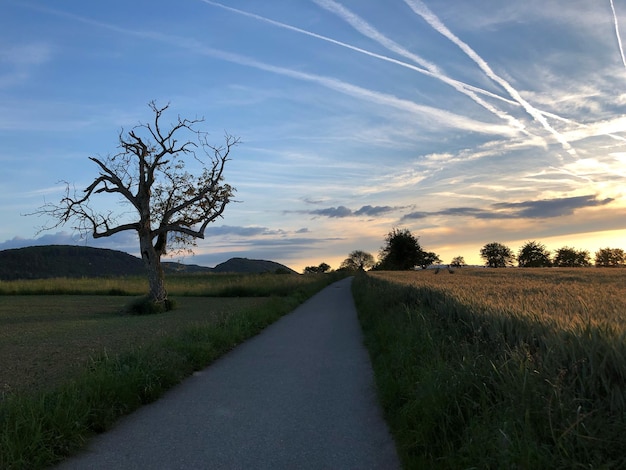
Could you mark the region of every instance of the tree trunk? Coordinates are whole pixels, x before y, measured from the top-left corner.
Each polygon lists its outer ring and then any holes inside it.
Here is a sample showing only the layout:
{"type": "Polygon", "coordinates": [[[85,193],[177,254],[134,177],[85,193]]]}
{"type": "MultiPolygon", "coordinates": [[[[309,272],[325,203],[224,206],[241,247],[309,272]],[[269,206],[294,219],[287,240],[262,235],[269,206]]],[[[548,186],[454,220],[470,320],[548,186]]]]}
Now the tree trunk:
{"type": "Polygon", "coordinates": [[[167,310],[167,292],[165,288],[163,270],[161,265],[160,254],[157,252],[152,244],[152,240],[149,235],[140,235],[140,245],[142,257],[148,276],[150,292],[149,295],[150,300],[157,304],[162,305],[165,310],[167,310]]]}

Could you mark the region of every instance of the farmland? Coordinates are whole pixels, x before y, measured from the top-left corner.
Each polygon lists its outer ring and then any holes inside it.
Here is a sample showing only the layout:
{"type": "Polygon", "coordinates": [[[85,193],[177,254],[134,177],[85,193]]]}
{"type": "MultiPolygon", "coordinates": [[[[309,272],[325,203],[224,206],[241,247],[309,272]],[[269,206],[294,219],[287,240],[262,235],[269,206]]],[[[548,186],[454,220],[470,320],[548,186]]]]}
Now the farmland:
{"type": "Polygon", "coordinates": [[[354,285],[354,294],[376,375],[380,398],[406,468],[623,468],[626,448],[622,437],[626,431],[626,269],[574,269],[458,269],[454,271],[378,272],[358,277],[354,285]]]}

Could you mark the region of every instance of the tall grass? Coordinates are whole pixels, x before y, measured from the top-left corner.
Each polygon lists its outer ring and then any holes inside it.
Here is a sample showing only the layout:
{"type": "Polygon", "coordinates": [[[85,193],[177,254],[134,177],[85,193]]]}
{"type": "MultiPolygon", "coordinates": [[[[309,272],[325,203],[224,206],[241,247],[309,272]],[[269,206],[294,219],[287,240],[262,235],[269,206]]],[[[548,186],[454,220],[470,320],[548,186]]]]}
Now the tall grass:
{"type": "Polygon", "coordinates": [[[452,275],[445,273],[435,276],[432,271],[412,273],[384,273],[359,277],[354,284],[354,294],[375,370],[381,399],[406,468],[623,468],[626,462],[626,349],[623,302],[626,291],[624,273],[593,271],[558,271],[478,270],[461,270],[452,275]]]}
{"type": "MultiPolygon", "coordinates": [[[[301,288],[304,288],[319,276],[314,275],[264,274],[214,274],[170,275],[166,276],[166,287],[170,295],[175,296],[249,297],[260,297],[274,295],[286,296],[301,288]]],[[[145,277],[120,277],[116,278],[58,278],[31,280],[0,281],[0,295],[123,295],[136,296],[144,294],[148,291],[148,283],[145,277]]]]}
{"type": "MultiPolygon", "coordinates": [[[[93,434],[105,431],[121,416],[144,404],[155,400],[166,390],[196,370],[200,369],[296,307],[301,302],[338,278],[330,275],[312,277],[291,291],[291,295],[272,296],[260,305],[217,317],[214,321],[194,324],[159,337],[151,342],[113,354],[103,351],[93,357],[88,366],[60,385],[29,394],[21,393],[7,395],[0,403],[0,469],[42,469],[54,464],[81,448],[93,434]]],[[[175,311],[161,315],[176,315],[175,311]]],[[[136,317],[126,317],[135,321],[136,317]]]]}

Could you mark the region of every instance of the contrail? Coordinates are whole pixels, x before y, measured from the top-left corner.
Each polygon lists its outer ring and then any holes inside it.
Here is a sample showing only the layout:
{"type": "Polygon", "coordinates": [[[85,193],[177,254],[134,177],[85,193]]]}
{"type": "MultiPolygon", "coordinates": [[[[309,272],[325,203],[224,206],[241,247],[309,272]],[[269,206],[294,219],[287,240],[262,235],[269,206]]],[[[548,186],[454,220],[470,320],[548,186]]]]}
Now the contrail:
{"type": "Polygon", "coordinates": [[[403,0],[416,14],[420,16],[434,29],[459,47],[468,57],[472,59],[489,78],[504,88],[514,100],[518,102],[526,112],[542,125],[545,130],[552,134],[565,150],[572,155],[576,155],[576,152],[565,138],[551,126],[543,114],[524,99],[515,88],[504,79],[495,73],[484,59],[483,59],[468,45],[450,31],[428,7],[420,0],[403,0]]]}
{"type": "Polygon", "coordinates": [[[524,125],[520,121],[495,107],[478,96],[471,90],[459,82],[451,79],[446,75],[434,64],[413,53],[381,33],[363,19],[346,8],[333,0],[312,0],[319,6],[335,14],[352,26],[355,29],[365,36],[379,43],[391,51],[396,53],[426,68],[430,73],[430,75],[453,87],[459,92],[467,96],[475,102],[501,119],[505,120],[512,126],[518,130],[528,135],[524,125]]]}
{"type": "MultiPolygon", "coordinates": [[[[525,127],[520,121],[499,110],[476,95],[477,93],[494,98],[507,103],[517,105],[518,103],[491,92],[448,77],[441,73],[436,66],[409,52],[397,45],[395,51],[402,55],[407,56],[416,62],[428,68],[423,68],[379,54],[315,33],[245,11],[230,7],[211,0],[200,0],[206,3],[218,7],[286,29],[332,43],[369,56],[411,69],[444,82],[469,97],[478,104],[504,120],[521,132],[527,134],[525,127]]],[[[370,33],[379,35],[377,41],[382,43],[386,40],[390,43],[394,42],[375,32],[370,33]]],[[[370,31],[375,31],[372,27],[370,31]]]]}
{"type": "Polygon", "coordinates": [[[619,29],[618,19],[614,5],[613,0],[610,0],[610,4],[613,16],[616,36],[620,53],[622,62],[626,69],[626,59],[623,48],[620,34],[619,29]]]}
{"type": "Polygon", "coordinates": [[[204,45],[197,40],[158,32],[125,28],[84,17],[71,13],[59,11],[45,7],[40,9],[56,15],[67,17],[86,24],[110,30],[127,35],[168,44],[192,51],[199,54],[303,81],[312,82],[324,87],[352,97],[394,108],[422,116],[428,116],[439,123],[453,127],[479,133],[495,135],[513,135],[510,127],[497,125],[475,120],[455,113],[432,107],[418,104],[412,101],[361,87],[330,77],[312,74],[265,63],[249,57],[212,48],[204,45]]]}
{"type": "MultiPolygon", "coordinates": [[[[374,58],[407,68],[417,72],[437,79],[441,79],[441,75],[415,65],[386,56],[372,52],[338,40],[316,33],[281,22],[253,13],[228,6],[218,2],[210,0],[200,0],[204,3],[281,28],[321,40],[374,58]]],[[[514,101],[498,94],[486,90],[445,76],[447,83],[454,84],[479,94],[495,99],[513,106],[519,107],[523,106],[518,101],[514,101]]],[[[589,128],[590,126],[563,117],[546,111],[538,110],[543,116],[582,128],[589,128]]],[[[614,134],[606,133],[607,136],[620,141],[626,141],[626,138],[614,134]]]]}

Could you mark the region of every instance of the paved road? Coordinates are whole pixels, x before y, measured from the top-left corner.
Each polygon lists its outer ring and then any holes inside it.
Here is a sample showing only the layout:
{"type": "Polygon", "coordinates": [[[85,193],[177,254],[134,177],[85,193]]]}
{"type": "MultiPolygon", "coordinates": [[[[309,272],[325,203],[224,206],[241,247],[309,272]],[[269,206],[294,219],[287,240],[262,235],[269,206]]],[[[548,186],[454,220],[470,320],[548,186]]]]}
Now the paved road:
{"type": "Polygon", "coordinates": [[[362,344],[362,337],[350,291],[351,279],[345,279],[326,288],[294,311],[169,392],[162,398],[125,418],[109,432],[96,438],[86,452],[62,464],[58,469],[169,469],[359,469],[395,469],[400,467],[395,447],[376,401],[372,372],[368,355],[362,344]]]}

